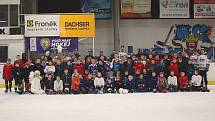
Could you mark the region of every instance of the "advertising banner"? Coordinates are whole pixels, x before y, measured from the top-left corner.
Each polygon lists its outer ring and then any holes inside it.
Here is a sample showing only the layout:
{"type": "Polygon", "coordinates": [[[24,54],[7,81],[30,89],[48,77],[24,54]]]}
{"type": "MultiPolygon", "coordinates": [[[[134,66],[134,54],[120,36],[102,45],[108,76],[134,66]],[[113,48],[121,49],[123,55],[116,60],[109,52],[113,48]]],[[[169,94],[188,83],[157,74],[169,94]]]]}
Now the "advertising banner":
{"type": "Polygon", "coordinates": [[[82,2],[82,12],[85,13],[95,13],[96,19],[110,19],[112,18],[111,9],[111,0],[81,0],[82,2]]]}
{"type": "Polygon", "coordinates": [[[60,15],[60,37],[95,37],[95,15],[93,14],[76,14],[72,15],[60,15]]]}
{"type": "Polygon", "coordinates": [[[215,18],[215,0],[194,0],[194,18],[215,18]]]}
{"type": "Polygon", "coordinates": [[[121,18],[147,18],[151,17],[151,0],[121,0],[121,18]]]}
{"type": "Polygon", "coordinates": [[[37,37],[33,38],[31,37],[27,37],[26,39],[25,37],[26,45],[26,46],[30,51],[39,52],[51,51],[52,52],[57,49],[58,45],[61,45],[63,53],[64,52],[73,52],[78,50],[78,38],[68,38],[52,37],[37,37]]]}
{"type": "Polygon", "coordinates": [[[190,18],[190,0],[160,0],[160,18],[190,18]]]}
{"type": "Polygon", "coordinates": [[[59,15],[26,15],[25,18],[25,36],[28,37],[32,37],[49,36],[59,36],[59,31],[60,33],[59,27],[60,29],[59,25],[60,21],[59,23],[60,18],[59,20],[59,15]]]}

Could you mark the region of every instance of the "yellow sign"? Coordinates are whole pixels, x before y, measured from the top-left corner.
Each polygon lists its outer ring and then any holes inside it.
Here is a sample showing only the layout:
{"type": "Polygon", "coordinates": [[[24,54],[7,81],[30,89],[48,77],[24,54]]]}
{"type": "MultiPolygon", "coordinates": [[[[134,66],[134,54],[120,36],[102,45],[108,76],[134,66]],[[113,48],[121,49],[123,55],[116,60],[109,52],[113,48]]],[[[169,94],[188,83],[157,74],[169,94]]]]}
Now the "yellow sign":
{"type": "Polygon", "coordinates": [[[60,37],[95,37],[95,15],[93,14],[76,14],[72,15],[60,15],[60,37]]]}

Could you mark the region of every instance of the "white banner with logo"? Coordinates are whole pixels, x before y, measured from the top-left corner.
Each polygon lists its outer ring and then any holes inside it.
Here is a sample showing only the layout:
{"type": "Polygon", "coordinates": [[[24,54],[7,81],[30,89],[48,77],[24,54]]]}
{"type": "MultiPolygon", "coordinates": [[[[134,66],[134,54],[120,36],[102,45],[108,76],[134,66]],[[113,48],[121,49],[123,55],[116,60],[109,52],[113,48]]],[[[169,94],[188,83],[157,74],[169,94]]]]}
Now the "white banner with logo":
{"type": "Polygon", "coordinates": [[[190,0],[160,0],[160,18],[190,18],[190,0]]]}
{"type": "Polygon", "coordinates": [[[59,36],[60,30],[60,25],[59,27],[60,21],[59,23],[60,19],[60,16],[58,15],[26,15],[25,18],[25,36],[28,37],[32,37],[49,36],[59,36]]]}
{"type": "Polygon", "coordinates": [[[215,0],[204,0],[200,1],[198,0],[194,0],[194,18],[215,18],[215,0]]]}
{"type": "Polygon", "coordinates": [[[0,35],[9,35],[10,33],[10,28],[8,27],[0,27],[0,35]]]}

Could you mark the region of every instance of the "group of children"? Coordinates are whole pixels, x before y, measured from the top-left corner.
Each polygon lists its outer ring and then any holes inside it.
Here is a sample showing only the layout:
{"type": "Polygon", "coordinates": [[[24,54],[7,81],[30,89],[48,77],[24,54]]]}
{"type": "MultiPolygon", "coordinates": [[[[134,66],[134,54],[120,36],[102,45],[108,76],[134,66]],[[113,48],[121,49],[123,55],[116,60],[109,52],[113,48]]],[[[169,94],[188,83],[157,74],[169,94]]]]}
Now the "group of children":
{"type": "Polygon", "coordinates": [[[60,54],[56,57],[52,58],[48,52],[40,58],[36,59],[35,63],[30,59],[27,60],[23,55],[22,60],[18,54],[13,64],[9,58],[3,68],[3,78],[5,81],[6,93],[12,91],[12,81],[15,80],[15,92],[22,94],[26,93],[37,94],[86,94],[119,93],[149,92],[161,92],[161,93],[182,91],[209,91],[207,88],[207,72],[209,68],[209,64],[206,56],[202,53],[196,53],[195,55],[188,57],[186,53],[167,55],[169,54],[161,55],[152,55],[154,54],[145,55],[141,53],[134,54],[134,53],[127,54],[123,49],[119,52],[113,52],[110,57],[106,57],[101,50],[99,57],[92,56],[91,51],[84,59],[77,53],[71,55],[61,56],[60,54]]]}

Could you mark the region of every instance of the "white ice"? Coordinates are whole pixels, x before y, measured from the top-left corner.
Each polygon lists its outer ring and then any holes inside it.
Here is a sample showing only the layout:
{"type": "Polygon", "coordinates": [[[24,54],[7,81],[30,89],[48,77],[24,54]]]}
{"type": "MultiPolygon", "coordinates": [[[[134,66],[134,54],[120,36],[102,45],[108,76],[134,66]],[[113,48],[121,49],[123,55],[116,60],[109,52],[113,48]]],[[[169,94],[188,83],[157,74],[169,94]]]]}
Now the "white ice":
{"type": "Polygon", "coordinates": [[[180,93],[155,94],[151,93],[135,94],[128,94],[124,95],[114,94],[92,95],[56,95],[52,96],[42,95],[26,95],[4,94],[1,89],[0,98],[0,121],[215,121],[215,87],[210,87],[212,91],[208,93],[198,93],[190,92],[186,93],[178,92],[180,93]]]}

